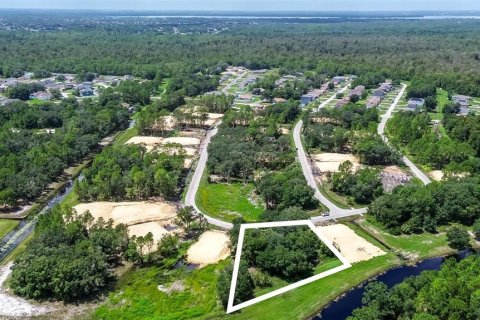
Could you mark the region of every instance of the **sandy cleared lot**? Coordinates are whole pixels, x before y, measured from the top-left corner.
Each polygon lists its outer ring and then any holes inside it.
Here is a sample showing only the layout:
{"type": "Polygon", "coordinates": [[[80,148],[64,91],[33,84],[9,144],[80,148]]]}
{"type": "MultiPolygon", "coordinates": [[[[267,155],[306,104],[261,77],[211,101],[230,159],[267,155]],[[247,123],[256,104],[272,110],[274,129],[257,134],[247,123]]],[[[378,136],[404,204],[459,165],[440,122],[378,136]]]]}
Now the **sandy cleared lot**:
{"type": "Polygon", "coordinates": [[[171,143],[177,143],[183,146],[197,146],[200,144],[201,140],[197,138],[187,137],[170,137],[163,139],[163,140],[162,144],[171,143]]]}
{"type": "Polygon", "coordinates": [[[164,139],[164,138],[159,137],[147,136],[135,136],[130,139],[125,143],[128,144],[144,144],[146,147],[147,151],[151,151],[156,147],[161,146],[164,139]]]}
{"type": "Polygon", "coordinates": [[[433,180],[437,181],[441,181],[444,175],[442,171],[440,170],[432,170],[434,171],[430,171],[429,174],[433,180]]]}
{"type": "Polygon", "coordinates": [[[359,159],[351,154],[329,153],[322,153],[318,154],[312,155],[312,158],[315,162],[316,167],[322,172],[338,172],[340,164],[348,160],[348,161],[352,162],[354,169],[357,170],[360,166],[359,159]]]}
{"type": "Polygon", "coordinates": [[[230,255],[229,242],[229,238],[227,234],[223,232],[217,231],[208,231],[200,236],[199,240],[190,247],[187,252],[187,260],[189,263],[198,264],[202,267],[209,264],[214,264],[226,258],[230,255]]]}
{"type": "Polygon", "coordinates": [[[170,233],[166,228],[165,230],[165,224],[161,222],[156,221],[154,222],[150,222],[134,225],[128,227],[129,236],[134,236],[141,237],[146,236],[150,231],[153,236],[154,244],[158,243],[162,237],[170,233]]]}
{"type": "Polygon", "coordinates": [[[334,245],[340,252],[350,263],[354,263],[371,259],[377,256],[385,255],[385,252],[358,235],[351,229],[345,225],[341,224],[334,224],[336,225],[323,226],[317,227],[334,245]]]}
{"type": "Polygon", "coordinates": [[[175,218],[176,214],[176,209],[172,204],[157,202],[94,202],[76,205],[74,208],[79,214],[89,211],[96,220],[101,217],[105,220],[113,219],[115,225],[123,223],[129,226],[137,224],[158,221],[169,221],[175,218]]]}
{"type": "Polygon", "coordinates": [[[192,130],[184,131],[179,131],[178,134],[179,137],[191,137],[195,138],[202,139],[205,137],[207,131],[202,129],[190,129],[192,130]]]}
{"type": "Polygon", "coordinates": [[[154,125],[154,128],[160,128],[166,131],[170,131],[174,130],[177,124],[177,121],[175,117],[173,116],[162,116],[161,118],[160,116],[154,125]]]}

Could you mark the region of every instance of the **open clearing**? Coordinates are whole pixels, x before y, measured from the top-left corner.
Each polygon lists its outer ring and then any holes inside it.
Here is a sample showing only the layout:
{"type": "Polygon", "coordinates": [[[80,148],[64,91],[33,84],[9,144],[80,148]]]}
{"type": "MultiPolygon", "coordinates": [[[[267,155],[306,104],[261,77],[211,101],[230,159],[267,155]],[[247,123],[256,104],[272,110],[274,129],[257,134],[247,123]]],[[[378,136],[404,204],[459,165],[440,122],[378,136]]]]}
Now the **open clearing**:
{"type": "Polygon", "coordinates": [[[359,159],[355,157],[355,156],[351,154],[329,153],[322,153],[320,154],[315,154],[311,156],[314,161],[317,168],[322,172],[338,172],[340,164],[348,160],[348,161],[352,162],[353,166],[356,171],[360,166],[359,159]]]}
{"type": "Polygon", "coordinates": [[[321,231],[350,263],[354,263],[371,259],[378,256],[386,254],[385,252],[358,235],[350,228],[342,224],[334,224],[336,225],[322,226],[318,227],[321,231]]]}
{"type": "Polygon", "coordinates": [[[433,170],[428,173],[431,178],[436,181],[441,181],[443,177],[444,174],[443,173],[441,170],[433,170]]]}
{"type": "Polygon", "coordinates": [[[136,136],[131,138],[125,143],[128,144],[144,144],[148,152],[152,150],[156,147],[161,146],[164,139],[164,138],[159,137],[147,136],[136,136]]]}
{"type": "Polygon", "coordinates": [[[162,238],[164,236],[171,233],[165,227],[165,223],[154,221],[155,222],[150,222],[139,224],[133,225],[128,227],[128,232],[130,237],[132,236],[141,237],[145,236],[150,232],[153,236],[153,240],[154,244],[158,243],[162,238]]]}
{"type": "Polygon", "coordinates": [[[200,236],[199,240],[190,247],[187,252],[187,260],[189,263],[198,264],[203,267],[209,264],[213,264],[217,263],[222,260],[227,258],[230,254],[229,243],[229,238],[227,234],[223,232],[217,231],[207,231],[200,236]]]}
{"type": "Polygon", "coordinates": [[[175,143],[179,144],[183,146],[197,146],[201,143],[200,139],[196,138],[188,137],[170,137],[164,139],[162,144],[171,143],[175,143]]]}
{"type": "Polygon", "coordinates": [[[207,214],[213,217],[221,219],[225,221],[232,221],[240,216],[246,221],[258,221],[261,215],[264,211],[264,206],[260,197],[255,195],[255,186],[251,183],[244,184],[239,182],[234,182],[229,184],[225,183],[209,183],[206,178],[203,178],[200,185],[196,198],[198,206],[207,214]]]}
{"type": "Polygon", "coordinates": [[[115,225],[124,223],[129,226],[137,224],[158,221],[168,222],[176,217],[176,208],[172,204],[159,202],[160,201],[150,202],[142,201],[144,202],[101,202],[85,203],[77,205],[73,208],[80,214],[89,211],[95,219],[102,218],[106,221],[113,219],[115,225]]]}

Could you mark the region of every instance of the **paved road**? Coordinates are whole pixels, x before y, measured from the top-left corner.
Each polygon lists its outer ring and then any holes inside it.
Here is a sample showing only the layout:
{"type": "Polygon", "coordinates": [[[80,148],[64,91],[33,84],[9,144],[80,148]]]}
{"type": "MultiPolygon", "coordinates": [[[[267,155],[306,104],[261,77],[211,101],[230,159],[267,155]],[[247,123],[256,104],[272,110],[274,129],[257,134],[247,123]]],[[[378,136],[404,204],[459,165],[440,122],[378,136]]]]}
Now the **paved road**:
{"type": "Polygon", "coordinates": [[[185,206],[192,206],[195,210],[203,215],[207,219],[208,223],[227,230],[231,229],[233,226],[231,223],[225,222],[214,218],[207,215],[198,208],[196,204],[196,196],[200,183],[203,173],[205,169],[208,158],[208,154],[207,149],[212,137],[217,133],[218,130],[216,126],[214,129],[210,130],[205,138],[201,148],[200,155],[196,168],[191,181],[188,187],[187,193],[185,199],[185,206]]]}
{"type": "MultiPolygon", "coordinates": [[[[385,114],[382,116],[381,121],[378,127],[377,132],[387,144],[389,144],[388,139],[384,133],[387,121],[392,117],[393,111],[396,107],[405,91],[408,85],[403,84],[403,88],[398,95],[385,114]]],[[[424,185],[431,183],[431,180],[412,162],[405,156],[403,156],[402,159],[416,177],[421,180],[424,185]]]]}
{"type": "Polygon", "coordinates": [[[231,81],[222,89],[221,90],[222,93],[227,95],[230,94],[229,91],[231,87],[237,84],[240,80],[244,78],[244,75],[238,75],[236,78],[231,81]]]}
{"type": "MultiPolygon", "coordinates": [[[[312,167],[308,159],[301,140],[301,135],[303,122],[301,119],[294,128],[294,134],[293,132],[294,141],[297,151],[297,156],[302,168],[302,170],[308,185],[314,190],[314,197],[330,210],[330,215],[326,217],[319,216],[311,218],[313,222],[325,221],[338,218],[364,214],[367,210],[366,208],[356,209],[344,209],[337,206],[323,195],[319,190],[312,171],[312,167]]],[[[334,99],[335,99],[336,94],[330,97],[329,99],[324,102],[317,108],[313,111],[317,111],[324,107],[334,99]]],[[[348,89],[348,86],[341,89],[339,92],[343,92],[348,89]]]]}

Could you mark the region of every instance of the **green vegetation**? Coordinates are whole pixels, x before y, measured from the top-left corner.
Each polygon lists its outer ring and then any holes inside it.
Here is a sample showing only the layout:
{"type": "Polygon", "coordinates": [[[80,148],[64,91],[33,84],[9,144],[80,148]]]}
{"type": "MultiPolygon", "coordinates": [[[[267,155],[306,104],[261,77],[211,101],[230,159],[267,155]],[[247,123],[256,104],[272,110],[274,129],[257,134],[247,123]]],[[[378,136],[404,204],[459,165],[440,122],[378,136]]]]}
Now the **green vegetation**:
{"type": "Polygon", "coordinates": [[[390,248],[395,252],[408,259],[415,260],[419,260],[431,257],[452,253],[452,250],[448,246],[445,232],[435,233],[437,234],[427,233],[404,235],[393,235],[384,229],[374,221],[368,219],[355,222],[365,232],[367,232],[376,239],[390,248]]]}
{"type": "Polygon", "coordinates": [[[262,201],[259,197],[255,195],[255,186],[251,183],[244,184],[239,182],[225,183],[208,183],[207,179],[203,178],[197,194],[197,204],[202,211],[213,217],[226,221],[232,221],[239,217],[248,222],[260,220],[260,217],[264,210],[262,201]]]}
{"type": "Polygon", "coordinates": [[[19,220],[1,219],[0,220],[0,239],[1,239],[7,234],[15,228],[20,222],[19,220]]]}
{"type": "Polygon", "coordinates": [[[458,262],[453,258],[447,260],[442,266],[441,271],[425,271],[419,276],[408,278],[403,282],[389,289],[385,284],[378,282],[368,284],[362,300],[365,306],[355,310],[349,320],[356,320],[377,319],[381,320],[394,319],[435,319],[439,320],[454,319],[462,319],[469,320],[478,319],[479,315],[478,282],[480,265],[480,258],[477,254],[458,262]]]}
{"type": "Polygon", "coordinates": [[[90,168],[84,170],[84,180],[75,182],[75,191],[81,201],[108,200],[144,200],[156,196],[171,198],[177,194],[177,188],[184,164],[185,155],[181,145],[172,144],[165,146],[164,150],[147,152],[143,146],[135,145],[118,145],[106,148],[96,156],[90,168]]]}
{"type": "Polygon", "coordinates": [[[88,99],[80,103],[73,99],[63,100],[60,104],[45,103],[41,107],[29,105],[23,102],[13,103],[0,108],[0,161],[3,165],[0,171],[0,204],[12,206],[35,200],[44,191],[46,187],[62,174],[66,168],[77,163],[84,158],[96,147],[101,138],[117,130],[125,128],[128,123],[128,112],[118,104],[108,104],[104,106],[88,99]],[[55,129],[55,133],[38,132],[46,129],[55,129]]]}
{"type": "Polygon", "coordinates": [[[152,267],[132,270],[123,277],[117,286],[116,290],[110,294],[107,302],[96,310],[92,318],[105,320],[128,319],[134,320],[139,319],[170,319],[174,320],[187,319],[210,319],[224,315],[224,311],[218,306],[216,290],[218,274],[230,261],[226,260],[220,264],[207,266],[201,269],[189,270],[185,267],[173,270],[157,267],[152,267]],[[171,293],[162,292],[159,288],[160,284],[165,289],[172,289],[171,293]],[[178,290],[174,290],[176,283],[178,290]]]}
{"type": "Polygon", "coordinates": [[[334,275],[319,280],[283,294],[281,296],[273,298],[243,309],[239,312],[228,316],[227,319],[245,320],[256,319],[268,320],[291,319],[302,319],[312,316],[332,300],[350,289],[358,285],[367,279],[390,268],[391,267],[400,263],[398,259],[392,254],[388,254],[371,259],[368,261],[356,263],[352,267],[334,275]]]}

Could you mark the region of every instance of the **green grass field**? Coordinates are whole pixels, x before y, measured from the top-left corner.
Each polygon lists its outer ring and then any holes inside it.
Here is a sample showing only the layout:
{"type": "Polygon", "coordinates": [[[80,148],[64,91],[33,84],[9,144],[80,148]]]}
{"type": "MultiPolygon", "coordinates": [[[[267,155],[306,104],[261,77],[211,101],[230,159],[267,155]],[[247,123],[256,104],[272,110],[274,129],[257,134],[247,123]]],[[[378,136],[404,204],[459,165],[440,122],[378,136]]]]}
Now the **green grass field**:
{"type": "Polygon", "coordinates": [[[126,320],[147,319],[183,320],[190,319],[211,319],[224,314],[223,310],[217,300],[216,285],[219,272],[225,267],[229,259],[219,264],[207,266],[201,269],[190,271],[183,268],[172,270],[165,270],[158,267],[152,267],[128,271],[123,277],[117,286],[117,290],[111,293],[106,303],[99,307],[93,315],[93,319],[112,320],[122,319],[126,320]],[[169,288],[174,281],[178,281],[183,284],[184,290],[168,294],[157,289],[161,284],[169,288]]]}
{"type": "Polygon", "coordinates": [[[392,267],[400,264],[400,260],[394,255],[390,253],[364,262],[354,264],[351,268],[319,280],[296,289],[246,308],[238,312],[228,316],[220,316],[213,319],[246,319],[279,320],[302,319],[308,318],[314,315],[332,300],[352,288],[360,284],[367,279],[392,267]]]}
{"type": "Polygon", "coordinates": [[[227,221],[232,221],[236,218],[241,217],[247,221],[258,221],[264,210],[263,204],[258,196],[255,200],[257,203],[249,200],[254,192],[255,186],[250,183],[245,184],[236,182],[228,184],[224,183],[208,183],[205,176],[201,182],[197,195],[196,201],[200,209],[209,215],[216,218],[227,221]]]}
{"type": "Polygon", "coordinates": [[[2,238],[11,231],[18,225],[20,221],[16,220],[4,219],[0,219],[0,239],[2,238]]]}
{"type": "Polygon", "coordinates": [[[446,239],[446,235],[443,231],[436,234],[425,233],[419,234],[395,236],[387,232],[377,223],[373,221],[362,220],[357,223],[360,227],[371,234],[380,241],[388,246],[397,253],[410,259],[416,260],[453,253],[453,250],[448,245],[446,239]]]}
{"type": "Polygon", "coordinates": [[[345,197],[332,191],[331,188],[331,184],[327,182],[323,182],[318,186],[321,193],[326,197],[332,202],[340,208],[348,209],[353,208],[360,208],[365,207],[365,205],[361,205],[357,203],[354,202],[352,203],[348,201],[347,197],[345,197]]]}

